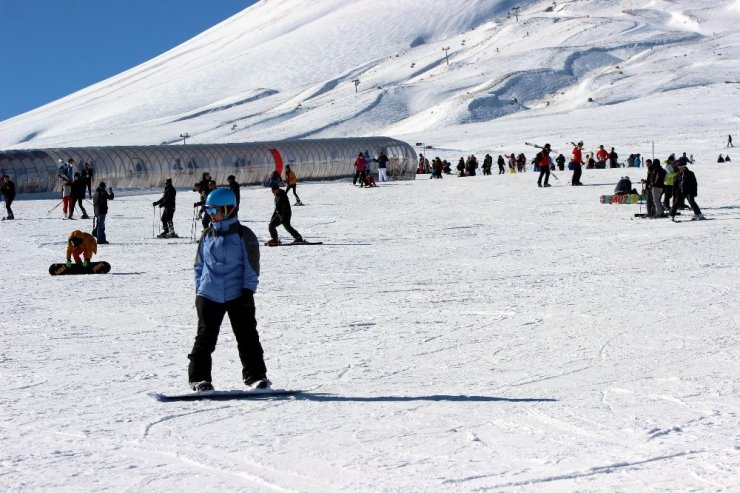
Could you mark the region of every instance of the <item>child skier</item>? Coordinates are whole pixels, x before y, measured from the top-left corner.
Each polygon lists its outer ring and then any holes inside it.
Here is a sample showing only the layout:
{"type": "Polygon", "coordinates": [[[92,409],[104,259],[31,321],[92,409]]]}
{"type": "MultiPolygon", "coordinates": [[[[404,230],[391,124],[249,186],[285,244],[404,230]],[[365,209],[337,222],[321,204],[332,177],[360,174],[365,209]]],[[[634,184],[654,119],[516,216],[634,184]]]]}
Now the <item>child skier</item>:
{"type": "Polygon", "coordinates": [[[245,385],[254,389],[268,389],[272,383],[267,379],[262,347],[256,327],[254,295],[258,284],[259,268],[259,246],[257,238],[251,230],[239,223],[236,213],[236,198],[228,188],[217,188],[208,195],[205,202],[205,211],[211,218],[211,225],[204,230],[198,245],[194,268],[198,327],[193,347],[188,357],[190,361],[188,372],[190,386],[193,391],[213,390],[211,371],[212,363],[211,355],[215,349],[223,317],[227,312],[236,339],[239,356],[242,366],[242,378],[245,385]]]}

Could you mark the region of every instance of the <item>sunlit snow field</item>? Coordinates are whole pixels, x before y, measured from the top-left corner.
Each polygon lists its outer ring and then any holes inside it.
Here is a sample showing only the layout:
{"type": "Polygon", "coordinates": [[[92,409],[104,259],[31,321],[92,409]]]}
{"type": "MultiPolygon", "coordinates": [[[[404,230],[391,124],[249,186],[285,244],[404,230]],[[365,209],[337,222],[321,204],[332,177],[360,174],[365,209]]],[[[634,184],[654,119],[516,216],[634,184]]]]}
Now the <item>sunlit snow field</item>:
{"type": "MultiPolygon", "coordinates": [[[[58,200],[23,197],[13,204],[17,220],[0,223],[0,270],[5,288],[0,314],[4,343],[0,349],[1,415],[0,488],[6,491],[197,491],[222,489],[226,491],[733,491],[740,482],[740,372],[738,363],[740,206],[737,202],[738,165],[692,165],[699,182],[699,204],[710,221],[677,223],[631,218],[640,205],[600,205],[598,200],[627,172],[637,181],[645,170],[585,170],[582,187],[568,186],[570,172],[560,172],[551,189],[537,189],[535,173],[392,182],[366,191],[343,182],[298,184],[305,207],[294,207],[293,225],[307,238],[327,245],[262,249],[262,277],[256,298],[258,325],[273,387],[306,390],[299,396],[273,400],[161,403],[146,395],[151,391],[186,391],[188,358],[196,323],[192,266],[196,246],[189,241],[194,193],[180,189],[175,224],[181,240],[152,239],[157,218],[150,203],[162,193],[117,194],[109,209],[108,240],[95,258],[112,264],[110,275],[50,277],[48,264],[64,260],[66,236],[75,228],[91,229],[91,221],[63,221],[60,209],[47,214],[58,200]]],[[[242,388],[235,340],[225,322],[214,358],[214,382],[217,388],[242,388]]],[[[273,203],[267,188],[243,188],[241,220],[265,240],[273,203]]]]}

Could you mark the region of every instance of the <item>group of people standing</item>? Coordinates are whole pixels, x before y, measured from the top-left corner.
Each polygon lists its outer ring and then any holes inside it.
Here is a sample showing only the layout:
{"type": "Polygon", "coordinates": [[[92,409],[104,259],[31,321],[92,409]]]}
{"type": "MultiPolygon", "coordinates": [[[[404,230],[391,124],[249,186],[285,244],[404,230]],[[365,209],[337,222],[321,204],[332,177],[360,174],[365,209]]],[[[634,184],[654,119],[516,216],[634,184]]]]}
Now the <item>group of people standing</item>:
{"type": "Polygon", "coordinates": [[[89,217],[83,203],[86,193],[91,200],[93,198],[92,189],[92,184],[94,180],[94,170],[86,161],[78,171],[76,168],[75,162],[73,158],[69,158],[66,162],[61,159],[59,161],[60,165],[58,169],[61,182],[61,187],[63,208],[62,211],[65,217],[72,220],[74,216],[75,205],[79,208],[82,213],[82,219],[88,219],[89,217]]]}
{"type": "Polygon", "coordinates": [[[370,169],[371,162],[377,163],[378,167],[378,181],[383,182],[388,181],[387,167],[389,162],[389,159],[384,151],[381,151],[377,158],[371,158],[368,151],[366,150],[363,152],[359,152],[354,164],[355,171],[352,184],[361,188],[368,187],[376,187],[377,185],[370,169]]]}
{"type": "Polygon", "coordinates": [[[94,170],[87,161],[78,169],[73,158],[69,158],[66,162],[60,158],[59,163],[58,173],[61,183],[62,200],[59,204],[63,204],[62,212],[65,219],[74,219],[75,208],[79,207],[82,219],[90,219],[84,204],[86,194],[92,201],[94,214],[93,229],[93,234],[98,245],[108,243],[106,233],[106,219],[108,211],[108,201],[114,199],[114,193],[112,189],[107,189],[104,181],[99,182],[93,193],[92,186],[95,176],[94,170]]]}
{"type": "Polygon", "coordinates": [[[646,198],[649,217],[657,218],[670,216],[673,221],[679,209],[688,209],[684,202],[688,203],[694,214],[691,220],[701,220],[705,218],[695,200],[698,195],[698,185],[695,174],[688,168],[689,160],[685,153],[677,160],[672,153],[667,160],[665,170],[661,165],[659,159],[647,159],[645,163],[648,169],[648,173],[646,179],[641,180],[646,198]]]}

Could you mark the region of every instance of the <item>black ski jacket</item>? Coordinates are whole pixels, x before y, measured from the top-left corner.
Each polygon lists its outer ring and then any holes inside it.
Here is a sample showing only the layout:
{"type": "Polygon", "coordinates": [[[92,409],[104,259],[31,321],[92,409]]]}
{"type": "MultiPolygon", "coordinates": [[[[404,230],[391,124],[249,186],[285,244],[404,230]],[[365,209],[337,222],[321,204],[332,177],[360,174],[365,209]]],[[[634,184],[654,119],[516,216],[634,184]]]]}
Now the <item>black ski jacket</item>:
{"type": "Polygon", "coordinates": [[[6,200],[12,200],[16,197],[15,185],[13,181],[7,180],[0,189],[0,193],[4,196],[6,200]]]}
{"type": "Polygon", "coordinates": [[[698,196],[698,186],[695,175],[691,170],[685,169],[683,173],[679,173],[678,181],[679,185],[679,189],[684,196],[690,196],[694,197],[698,196]]]}
{"type": "Polygon", "coordinates": [[[666,175],[666,171],[659,165],[653,165],[650,169],[648,176],[648,182],[652,188],[664,188],[664,182],[666,175]]]}
{"type": "Polygon", "coordinates": [[[83,198],[84,200],[86,189],[87,183],[81,178],[72,181],[71,185],[72,191],[72,196],[75,199],[83,198]]]}
{"type": "Polygon", "coordinates": [[[107,214],[108,210],[108,200],[114,200],[114,195],[112,191],[108,192],[105,188],[98,187],[95,191],[93,198],[94,213],[97,217],[97,215],[107,214]]]}
{"type": "Polygon", "coordinates": [[[275,197],[274,201],[275,203],[275,208],[274,215],[278,216],[283,220],[290,219],[292,212],[289,199],[285,191],[281,189],[275,197]]]}
{"type": "Polygon", "coordinates": [[[163,196],[157,201],[152,205],[162,207],[166,209],[170,209],[175,210],[176,202],[176,189],[172,186],[166,186],[164,190],[163,196]]]}

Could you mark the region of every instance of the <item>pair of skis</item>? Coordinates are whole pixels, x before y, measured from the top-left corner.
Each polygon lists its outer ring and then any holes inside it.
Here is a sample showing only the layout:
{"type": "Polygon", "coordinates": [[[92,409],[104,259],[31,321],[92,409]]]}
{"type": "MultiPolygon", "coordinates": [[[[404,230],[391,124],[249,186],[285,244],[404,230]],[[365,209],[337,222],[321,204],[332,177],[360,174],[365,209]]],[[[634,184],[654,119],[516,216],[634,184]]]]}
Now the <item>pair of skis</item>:
{"type": "Polygon", "coordinates": [[[293,242],[283,243],[281,242],[277,243],[265,242],[264,245],[269,247],[290,246],[313,245],[323,245],[323,242],[312,242],[304,240],[300,242],[293,242]]]}

